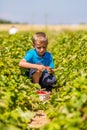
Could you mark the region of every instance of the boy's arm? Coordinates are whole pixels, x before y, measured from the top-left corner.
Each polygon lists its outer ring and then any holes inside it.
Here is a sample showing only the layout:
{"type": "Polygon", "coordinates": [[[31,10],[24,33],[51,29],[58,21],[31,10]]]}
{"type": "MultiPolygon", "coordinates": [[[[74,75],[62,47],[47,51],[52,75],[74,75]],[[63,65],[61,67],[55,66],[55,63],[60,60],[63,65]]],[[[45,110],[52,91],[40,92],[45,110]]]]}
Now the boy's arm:
{"type": "Polygon", "coordinates": [[[28,62],[24,59],[23,59],[19,62],[19,66],[25,68],[32,68],[37,69],[41,71],[43,71],[47,68],[46,67],[42,65],[34,64],[28,62]]]}

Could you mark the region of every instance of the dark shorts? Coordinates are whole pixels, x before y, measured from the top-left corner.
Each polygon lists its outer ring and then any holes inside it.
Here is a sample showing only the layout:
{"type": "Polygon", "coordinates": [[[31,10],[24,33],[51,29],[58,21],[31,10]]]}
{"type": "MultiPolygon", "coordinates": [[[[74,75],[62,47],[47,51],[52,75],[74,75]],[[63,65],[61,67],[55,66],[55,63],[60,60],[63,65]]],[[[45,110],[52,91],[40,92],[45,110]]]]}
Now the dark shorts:
{"type": "MultiPolygon", "coordinates": [[[[42,75],[40,79],[39,83],[41,86],[41,88],[46,88],[46,90],[50,90],[49,91],[53,88],[56,83],[56,77],[52,74],[46,73],[42,73],[42,75]]],[[[32,79],[32,75],[38,70],[36,69],[29,69],[26,74],[26,75],[32,79]]]]}

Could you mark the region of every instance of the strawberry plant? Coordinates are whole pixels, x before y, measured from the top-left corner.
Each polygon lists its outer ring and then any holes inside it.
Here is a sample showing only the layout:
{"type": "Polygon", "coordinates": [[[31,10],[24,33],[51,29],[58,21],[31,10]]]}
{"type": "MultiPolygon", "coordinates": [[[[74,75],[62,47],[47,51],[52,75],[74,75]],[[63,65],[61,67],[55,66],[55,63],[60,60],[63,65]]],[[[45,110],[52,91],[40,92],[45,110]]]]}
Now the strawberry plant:
{"type": "Polygon", "coordinates": [[[0,129],[2,130],[6,130],[10,129],[15,130],[26,130],[30,129],[28,125],[30,121],[35,115],[36,111],[40,110],[44,110],[50,120],[49,124],[48,124],[43,127],[37,129],[46,130],[44,129],[51,130],[74,130],[72,129],[79,130],[79,129],[86,130],[87,128],[87,59],[87,32],[85,31],[77,31],[71,32],[67,31],[63,31],[59,33],[57,32],[52,32],[46,31],[47,34],[49,38],[49,42],[48,49],[53,55],[54,60],[55,64],[55,75],[57,78],[57,82],[55,87],[53,90],[49,100],[45,102],[41,102],[36,92],[36,91],[40,86],[33,84],[29,78],[25,76],[25,73],[26,69],[23,69],[18,66],[19,61],[23,57],[27,50],[31,49],[32,47],[32,43],[31,38],[34,32],[21,32],[14,35],[10,35],[6,32],[1,32],[0,35],[0,129]]]}

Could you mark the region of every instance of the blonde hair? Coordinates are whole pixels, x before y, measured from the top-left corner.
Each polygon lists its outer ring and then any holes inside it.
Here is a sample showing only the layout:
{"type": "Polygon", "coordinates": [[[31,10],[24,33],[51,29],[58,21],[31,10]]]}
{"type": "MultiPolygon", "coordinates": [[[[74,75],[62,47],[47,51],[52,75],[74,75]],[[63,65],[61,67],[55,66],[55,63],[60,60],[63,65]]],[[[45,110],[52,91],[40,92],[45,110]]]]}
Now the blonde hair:
{"type": "Polygon", "coordinates": [[[34,35],[32,39],[34,46],[36,42],[44,43],[48,44],[48,39],[45,33],[43,32],[38,32],[35,34],[34,35]]]}

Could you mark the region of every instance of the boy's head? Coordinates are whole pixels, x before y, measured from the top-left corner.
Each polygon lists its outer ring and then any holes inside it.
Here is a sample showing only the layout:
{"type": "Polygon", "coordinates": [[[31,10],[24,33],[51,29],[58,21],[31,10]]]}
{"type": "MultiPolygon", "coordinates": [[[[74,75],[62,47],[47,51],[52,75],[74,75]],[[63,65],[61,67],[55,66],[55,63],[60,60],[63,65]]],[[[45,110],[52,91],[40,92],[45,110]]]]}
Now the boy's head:
{"type": "Polygon", "coordinates": [[[34,46],[36,43],[37,42],[47,44],[48,44],[48,38],[47,38],[45,33],[43,32],[38,32],[35,34],[34,35],[32,39],[33,43],[34,46]]]}
{"type": "Polygon", "coordinates": [[[45,33],[41,32],[37,32],[33,37],[32,39],[33,43],[33,45],[39,55],[39,56],[43,56],[46,51],[47,46],[48,42],[48,38],[47,38],[45,33]]]}

